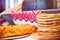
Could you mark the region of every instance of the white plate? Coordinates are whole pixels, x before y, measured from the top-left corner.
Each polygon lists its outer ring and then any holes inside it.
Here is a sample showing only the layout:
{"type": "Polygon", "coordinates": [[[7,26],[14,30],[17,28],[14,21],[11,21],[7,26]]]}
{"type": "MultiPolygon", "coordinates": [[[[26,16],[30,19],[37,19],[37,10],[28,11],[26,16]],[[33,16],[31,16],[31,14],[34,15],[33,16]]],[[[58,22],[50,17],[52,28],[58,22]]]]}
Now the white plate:
{"type": "Polygon", "coordinates": [[[28,35],[21,36],[11,37],[7,38],[3,38],[0,40],[4,40],[15,39],[19,39],[24,38],[30,36],[30,34],[28,35]]]}

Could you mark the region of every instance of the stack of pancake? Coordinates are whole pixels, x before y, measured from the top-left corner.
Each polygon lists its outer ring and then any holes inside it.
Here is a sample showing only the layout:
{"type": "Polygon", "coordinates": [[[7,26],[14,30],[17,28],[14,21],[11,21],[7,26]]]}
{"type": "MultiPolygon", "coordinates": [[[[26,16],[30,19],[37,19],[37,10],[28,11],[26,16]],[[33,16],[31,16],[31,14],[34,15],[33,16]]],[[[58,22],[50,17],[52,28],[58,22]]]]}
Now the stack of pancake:
{"type": "Polygon", "coordinates": [[[38,32],[37,34],[39,35],[40,39],[47,40],[58,40],[59,39],[60,40],[60,13],[56,14],[52,14],[42,13],[43,14],[38,14],[37,16],[37,20],[38,32]]]}
{"type": "Polygon", "coordinates": [[[37,22],[38,26],[43,26],[41,27],[48,26],[59,26],[60,24],[60,14],[51,14],[41,13],[43,14],[38,14],[37,17],[37,22]]]}

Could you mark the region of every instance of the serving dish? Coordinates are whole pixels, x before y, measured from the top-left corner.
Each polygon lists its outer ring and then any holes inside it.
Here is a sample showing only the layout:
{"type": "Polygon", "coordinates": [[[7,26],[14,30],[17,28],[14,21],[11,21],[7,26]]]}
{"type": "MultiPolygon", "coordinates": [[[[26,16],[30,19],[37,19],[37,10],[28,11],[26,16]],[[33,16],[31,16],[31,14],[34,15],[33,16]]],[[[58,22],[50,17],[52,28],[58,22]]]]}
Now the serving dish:
{"type": "Polygon", "coordinates": [[[5,38],[1,38],[0,40],[8,40],[19,39],[25,38],[30,36],[30,34],[26,35],[20,36],[11,37],[5,38]]]}

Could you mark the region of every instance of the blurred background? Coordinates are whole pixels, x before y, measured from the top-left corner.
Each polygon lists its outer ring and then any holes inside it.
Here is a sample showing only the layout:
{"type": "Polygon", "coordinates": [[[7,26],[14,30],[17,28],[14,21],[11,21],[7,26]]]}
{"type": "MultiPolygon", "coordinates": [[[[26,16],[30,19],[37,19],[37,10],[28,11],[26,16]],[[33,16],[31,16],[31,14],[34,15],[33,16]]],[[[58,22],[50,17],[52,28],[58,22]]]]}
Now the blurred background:
{"type": "MultiPolygon", "coordinates": [[[[60,0],[29,0],[31,1],[27,0],[24,0],[23,4],[23,8],[21,9],[26,10],[36,10],[43,9],[41,10],[48,9],[53,9],[60,8],[60,0]]],[[[0,0],[0,13],[5,10],[8,9],[13,8],[13,7],[18,5],[21,1],[22,0],[0,0]]]]}

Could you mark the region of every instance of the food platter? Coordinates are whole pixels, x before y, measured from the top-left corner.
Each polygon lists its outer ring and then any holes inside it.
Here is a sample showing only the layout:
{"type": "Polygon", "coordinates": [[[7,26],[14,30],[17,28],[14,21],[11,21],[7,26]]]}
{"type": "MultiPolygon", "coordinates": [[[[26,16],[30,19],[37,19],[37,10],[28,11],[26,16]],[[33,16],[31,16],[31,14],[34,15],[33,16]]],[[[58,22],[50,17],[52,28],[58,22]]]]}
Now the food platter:
{"type": "Polygon", "coordinates": [[[9,40],[18,39],[25,38],[30,36],[30,34],[26,35],[20,36],[11,37],[5,38],[1,38],[0,40],[9,40]]]}

